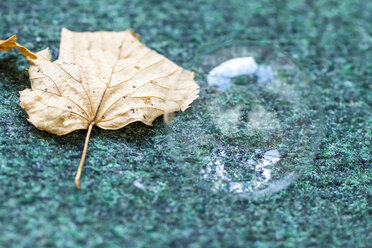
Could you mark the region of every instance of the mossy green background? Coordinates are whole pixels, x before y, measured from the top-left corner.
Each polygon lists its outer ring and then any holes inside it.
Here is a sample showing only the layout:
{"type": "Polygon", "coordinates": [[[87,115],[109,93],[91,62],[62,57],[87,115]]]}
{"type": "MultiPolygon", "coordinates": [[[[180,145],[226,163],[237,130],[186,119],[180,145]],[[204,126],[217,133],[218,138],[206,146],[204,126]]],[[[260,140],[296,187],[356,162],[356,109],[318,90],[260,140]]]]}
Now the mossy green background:
{"type": "MultiPolygon", "coordinates": [[[[94,128],[82,181],[84,190],[76,190],[73,183],[74,174],[79,161],[85,136],[85,131],[79,131],[60,138],[37,130],[27,122],[27,116],[18,103],[18,92],[29,86],[26,60],[16,52],[0,53],[0,247],[228,247],[370,247],[372,241],[371,170],[372,108],[372,2],[359,0],[256,1],[234,0],[200,1],[146,1],[142,0],[122,1],[58,1],[36,0],[22,1],[2,0],[0,4],[0,34],[3,39],[17,33],[20,42],[34,52],[49,46],[57,58],[61,27],[65,27],[75,31],[120,30],[130,28],[140,34],[143,42],[182,66],[190,67],[192,58],[203,53],[200,47],[207,44],[239,39],[261,41],[284,50],[302,67],[312,85],[312,103],[324,112],[323,137],[314,161],[306,165],[306,169],[294,185],[278,194],[258,199],[242,200],[220,194],[214,195],[196,187],[182,170],[174,168],[163,152],[167,147],[161,143],[167,134],[163,122],[159,119],[153,127],[135,124],[118,131],[105,131],[94,128]],[[151,183],[152,190],[144,191],[132,185],[137,180],[151,183]]],[[[205,103],[197,101],[201,109],[205,103]]],[[[181,116],[187,116],[189,109],[181,116]]]]}

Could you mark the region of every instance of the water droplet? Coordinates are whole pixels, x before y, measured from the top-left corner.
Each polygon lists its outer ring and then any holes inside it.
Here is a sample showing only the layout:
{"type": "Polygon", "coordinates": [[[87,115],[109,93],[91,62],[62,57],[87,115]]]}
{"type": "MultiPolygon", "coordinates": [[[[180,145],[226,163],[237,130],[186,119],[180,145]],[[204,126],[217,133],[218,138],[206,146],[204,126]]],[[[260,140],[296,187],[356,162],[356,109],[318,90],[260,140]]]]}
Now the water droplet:
{"type": "Polygon", "coordinates": [[[314,149],[318,146],[321,129],[315,125],[313,119],[309,120],[309,102],[303,92],[311,91],[311,86],[297,66],[284,54],[267,46],[231,45],[222,45],[221,47],[207,54],[202,58],[195,59],[197,76],[200,80],[200,85],[205,88],[205,94],[200,95],[199,100],[202,104],[193,107],[189,114],[176,117],[174,121],[168,125],[170,131],[168,136],[169,148],[175,156],[171,159],[181,168],[202,188],[215,193],[224,192],[240,197],[260,196],[274,193],[284,189],[291,184],[302,170],[305,161],[312,161],[314,149]],[[188,128],[187,123],[191,124],[193,128],[188,128]]]}

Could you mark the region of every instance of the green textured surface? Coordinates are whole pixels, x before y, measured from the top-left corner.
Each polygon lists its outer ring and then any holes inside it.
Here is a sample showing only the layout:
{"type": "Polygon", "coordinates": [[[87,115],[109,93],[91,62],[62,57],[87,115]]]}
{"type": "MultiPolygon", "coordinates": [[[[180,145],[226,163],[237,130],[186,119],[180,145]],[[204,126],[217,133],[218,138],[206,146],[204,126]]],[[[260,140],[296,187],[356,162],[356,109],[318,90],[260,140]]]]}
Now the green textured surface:
{"type": "MultiPolygon", "coordinates": [[[[160,119],[151,127],[135,124],[118,131],[105,131],[94,128],[82,181],[84,190],[79,191],[74,188],[73,178],[80,156],[86,132],[80,131],[61,137],[38,131],[26,121],[26,115],[18,103],[18,91],[28,87],[27,62],[16,52],[0,53],[0,247],[162,247],[167,246],[216,247],[369,247],[372,241],[371,170],[372,108],[372,1],[219,1],[147,1],[20,1],[2,0],[0,4],[0,34],[3,39],[17,33],[20,42],[34,52],[49,46],[57,58],[61,27],[65,27],[75,31],[120,30],[130,28],[140,34],[143,42],[183,66],[190,66],[190,60],[201,53],[200,46],[213,42],[241,39],[264,42],[285,50],[301,66],[312,84],[313,104],[322,107],[325,115],[324,135],[315,161],[306,165],[306,169],[297,182],[285,191],[269,197],[253,200],[240,200],[221,194],[214,195],[197,188],[189,179],[187,173],[172,166],[163,142],[167,135],[167,129],[160,119]],[[151,191],[143,191],[132,185],[135,180],[149,183],[153,187],[151,191]]],[[[188,112],[203,108],[204,101],[196,101],[191,109],[180,115],[187,119],[188,112]]]]}

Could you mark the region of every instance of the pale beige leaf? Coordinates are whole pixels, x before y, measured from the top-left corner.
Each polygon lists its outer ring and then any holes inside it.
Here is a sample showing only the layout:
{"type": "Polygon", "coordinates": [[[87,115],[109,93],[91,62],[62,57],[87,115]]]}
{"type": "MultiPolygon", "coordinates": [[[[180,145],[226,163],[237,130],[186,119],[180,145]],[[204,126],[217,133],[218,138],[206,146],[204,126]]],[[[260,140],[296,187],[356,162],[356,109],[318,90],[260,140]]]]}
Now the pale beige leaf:
{"type": "Polygon", "coordinates": [[[37,59],[28,59],[31,65],[29,71],[31,83],[31,88],[20,92],[20,104],[26,111],[29,117],[29,121],[39,129],[59,135],[63,135],[78,129],[87,129],[91,123],[105,129],[119,129],[133,122],[140,121],[150,126],[158,116],[180,110],[184,111],[198,95],[199,87],[194,80],[194,74],[178,66],[163,56],[148,48],[140,42],[138,36],[130,31],[116,32],[88,32],[80,33],[62,29],[59,59],[52,63],[50,53],[48,49],[37,53],[37,59]]]}
{"type": "Polygon", "coordinates": [[[49,48],[34,54],[15,42],[15,36],[5,41],[0,41],[0,50],[9,50],[16,47],[26,56],[30,64],[29,73],[32,88],[20,92],[20,105],[27,112],[29,121],[39,129],[59,135],[64,135],[78,129],[88,129],[81,160],[75,178],[76,187],[80,189],[80,179],[91,132],[94,125],[104,129],[119,129],[133,122],[140,121],[150,126],[159,115],[163,115],[168,123],[172,112],[187,109],[193,100],[198,97],[199,87],[194,80],[194,73],[183,69],[163,56],[148,48],[139,41],[139,36],[128,30],[121,32],[88,32],[80,33],[62,29],[59,58],[52,63],[49,48]]]}

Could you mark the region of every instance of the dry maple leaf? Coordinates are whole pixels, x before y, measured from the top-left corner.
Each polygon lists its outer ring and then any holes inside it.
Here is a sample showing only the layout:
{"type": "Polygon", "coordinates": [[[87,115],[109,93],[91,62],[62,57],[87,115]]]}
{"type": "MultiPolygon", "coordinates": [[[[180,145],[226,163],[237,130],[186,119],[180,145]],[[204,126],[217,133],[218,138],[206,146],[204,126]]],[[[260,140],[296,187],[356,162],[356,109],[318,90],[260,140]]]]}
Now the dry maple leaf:
{"type": "Polygon", "coordinates": [[[58,60],[51,62],[51,52],[47,49],[36,53],[37,59],[27,55],[30,64],[29,73],[32,88],[20,92],[20,105],[28,114],[28,119],[36,128],[58,135],[64,135],[78,129],[88,129],[83,152],[75,179],[76,188],[80,188],[80,179],[92,128],[95,125],[101,128],[113,130],[119,129],[133,122],[140,121],[150,126],[156,117],[161,115],[187,109],[192,101],[198,97],[199,87],[194,80],[194,73],[183,69],[163,56],[143,45],[139,40],[139,36],[128,30],[121,32],[73,32],[62,28],[59,56],[58,60]]]}

